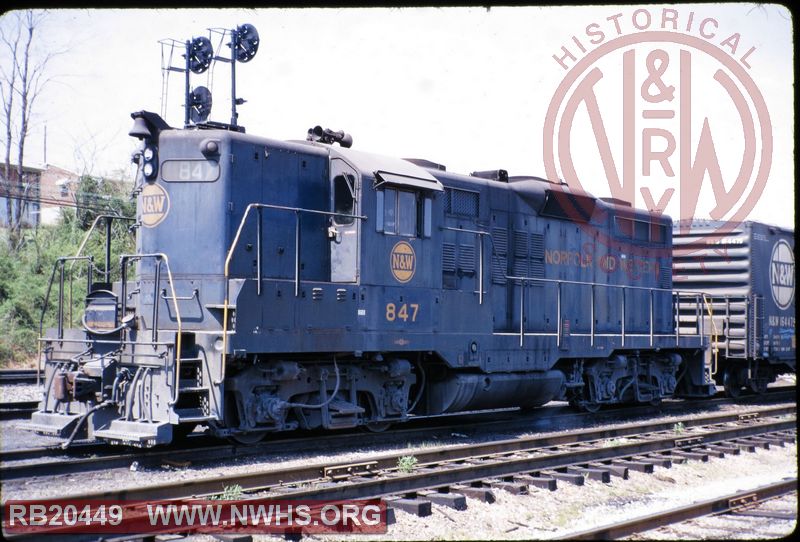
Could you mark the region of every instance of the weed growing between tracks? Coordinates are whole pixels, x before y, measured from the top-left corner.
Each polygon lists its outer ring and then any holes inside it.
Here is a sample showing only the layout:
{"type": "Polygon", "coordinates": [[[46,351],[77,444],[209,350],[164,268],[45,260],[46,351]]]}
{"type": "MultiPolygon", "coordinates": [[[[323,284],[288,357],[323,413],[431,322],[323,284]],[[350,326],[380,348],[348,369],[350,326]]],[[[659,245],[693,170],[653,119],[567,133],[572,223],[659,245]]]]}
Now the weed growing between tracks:
{"type": "Polygon", "coordinates": [[[230,486],[225,486],[222,494],[217,495],[210,497],[210,500],[238,500],[242,498],[244,492],[242,486],[238,484],[235,484],[230,486]]]}
{"type": "Polygon", "coordinates": [[[400,458],[399,457],[397,466],[398,470],[403,473],[409,473],[413,471],[418,462],[417,458],[414,456],[404,456],[400,458]]]}

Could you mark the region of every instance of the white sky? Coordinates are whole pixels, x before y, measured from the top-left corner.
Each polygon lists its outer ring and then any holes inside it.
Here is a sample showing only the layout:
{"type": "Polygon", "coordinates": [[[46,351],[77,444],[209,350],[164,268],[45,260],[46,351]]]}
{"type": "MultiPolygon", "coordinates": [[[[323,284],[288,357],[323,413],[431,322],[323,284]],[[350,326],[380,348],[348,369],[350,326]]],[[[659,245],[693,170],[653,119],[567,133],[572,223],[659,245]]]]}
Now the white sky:
{"type": "MultiPolygon", "coordinates": [[[[544,176],[543,124],[551,99],[567,72],[551,58],[565,45],[579,53],[571,39],[574,34],[591,50],[584,28],[596,21],[611,39],[616,30],[606,18],[619,13],[623,35],[637,33],[630,20],[637,6],[595,6],[585,7],[345,9],[52,10],[41,32],[39,45],[46,48],[69,48],[50,69],[57,78],[41,97],[27,145],[26,161],[33,166],[43,162],[44,124],[47,128],[47,162],[69,169],[101,174],[129,168],[129,157],[137,142],[126,135],[132,123],[130,113],[139,109],[161,112],[162,77],[162,38],[182,40],[208,34],[207,27],[232,28],[245,22],[256,26],[262,41],[257,55],[250,63],[237,65],[237,93],[248,102],[239,108],[239,122],[251,133],[279,139],[304,139],[308,128],[317,124],[353,134],[356,149],[402,157],[423,157],[446,165],[449,171],[464,172],[503,168],[513,175],[527,174],[544,176]]],[[[746,4],[675,5],[682,28],[693,14],[695,27],[687,34],[699,37],[697,26],[704,17],[715,17],[718,35],[706,41],[717,46],[733,32],[741,35],[737,58],[753,46],[747,72],[762,93],[770,115],[774,145],[772,168],[765,190],[748,218],[785,226],[794,226],[794,166],[793,51],[791,14],[783,6],[746,4]]],[[[708,116],[726,185],[731,186],[742,154],[742,121],[709,77],[693,78],[693,148],[704,117],[708,116]]],[[[571,144],[584,188],[599,196],[610,195],[584,108],[578,110],[571,144]]],[[[606,85],[597,89],[612,147],[619,139],[618,104],[621,91],[618,56],[605,59],[606,85]]],[[[210,120],[230,121],[229,65],[217,63],[213,83],[214,104],[210,120]]],[[[183,124],[183,74],[170,74],[166,121],[175,127],[183,124]]],[[[676,87],[678,47],[666,48],[673,63],[664,80],[676,87]]],[[[714,199],[707,185],[700,194],[699,217],[713,207],[714,199]]],[[[693,67],[710,75],[719,66],[695,53],[693,67]]],[[[676,180],[653,178],[648,185],[678,186],[676,180]]],[[[192,76],[192,85],[209,85],[207,74],[192,76]]],[[[647,6],[657,22],[663,6],[647,6]]],[[[649,47],[639,49],[642,72],[649,47]]],[[[180,50],[175,49],[173,65],[181,66],[180,50]]],[[[0,24],[8,25],[11,16],[4,14],[0,24]]],[[[678,217],[673,203],[666,212],[678,217]]],[[[217,51],[218,37],[211,37],[217,51]]],[[[225,46],[217,52],[228,56],[225,46]]]]}

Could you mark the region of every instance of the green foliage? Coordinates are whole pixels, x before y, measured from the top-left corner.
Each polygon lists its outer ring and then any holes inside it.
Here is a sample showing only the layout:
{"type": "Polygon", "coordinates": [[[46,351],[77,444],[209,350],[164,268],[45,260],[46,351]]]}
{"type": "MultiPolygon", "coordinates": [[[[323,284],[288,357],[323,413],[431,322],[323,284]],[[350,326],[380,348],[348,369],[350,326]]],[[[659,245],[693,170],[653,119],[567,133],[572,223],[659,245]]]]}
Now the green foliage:
{"type": "Polygon", "coordinates": [[[117,183],[88,175],[84,175],[79,181],[78,188],[76,194],[76,200],[79,207],[75,214],[82,230],[89,229],[96,217],[100,214],[110,214],[133,217],[135,212],[134,202],[121,192],[117,183]],[[97,210],[103,209],[102,213],[97,210]]]}
{"type": "Polygon", "coordinates": [[[398,459],[398,471],[405,473],[409,473],[413,471],[418,462],[417,458],[414,456],[403,456],[398,459]]]}
{"type": "Polygon", "coordinates": [[[231,486],[225,486],[222,494],[211,496],[209,500],[240,500],[244,492],[242,486],[238,484],[235,484],[231,486]]]}
{"type": "MultiPolygon", "coordinates": [[[[41,226],[35,229],[23,230],[23,241],[14,253],[9,250],[7,243],[0,243],[0,366],[34,365],[37,348],[37,339],[48,285],[57,257],[74,256],[98,212],[85,209],[62,209],[60,222],[53,226],[41,226]]],[[[65,264],[65,326],[78,325],[86,293],[87,262],[77,262],[73,265],[65,264]]],[[[85,177],[81,182],[85,202],[94,201],[93,208],[110,208],[129,216],[134,216],[134,203],[127,203],[128,196],[121,187],[85,177]]],[[[118,279],[117,263],[120,254],[133,252],[134,246],[133,238],[127,230],[130,222],[115,220],[112,229],[112,280],[118,279]]],[[[100,223],[87,242],[83,254],[93,256],[95,268],[95,280],[99,281],[97,270],[104,270],[105,245],[105,228],[100,223]]],[[[58,279],[56,275],[43,322],[44,329],[55,326],[58,297],[58,279]]]]}

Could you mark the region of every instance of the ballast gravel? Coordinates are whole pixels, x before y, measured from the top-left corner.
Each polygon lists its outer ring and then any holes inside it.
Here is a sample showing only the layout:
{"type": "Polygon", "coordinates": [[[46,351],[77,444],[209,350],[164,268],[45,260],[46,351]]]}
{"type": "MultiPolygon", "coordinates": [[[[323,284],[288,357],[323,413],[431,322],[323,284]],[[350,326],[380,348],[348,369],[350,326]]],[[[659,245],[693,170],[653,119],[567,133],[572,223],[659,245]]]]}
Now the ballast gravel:
{"type": "MultiPolygon", "coordinates": [[[[530,436],[542,433],[514,432],[489,432],[481,434],[481,438],[464,438],[453,430],[422,441],[354,448],[344,451],[296,450],[281,454],[268,454],[222,459],[213,463],[205,462],[183,468],[177,468],[167,465],[146,468],[131,464],[131,468],[63,475],[55,478],[46,477],[23,480],[10,480],[3,484],[0,494],[2,498],[29,499],[47,498],[84,491],[100,492],[107,490],[117,490],[123,487],[137,487],[202,478],[252,472],[256,470],[274,470],[313,465],[326,466],[359,462],[371,459],[374,455],[395,454],[411,455],[436,447],[530,436]]],[[[10,436],[30,442],[27,446],[60,443],[58,439],[43,437],[18,429],[19,421],[0,424],[0,435],[3,439],[3,448],[11,444],[4,441],[10,436]]],[[[725,405],[713,411],[718,413],[751,411],[754,407],[750,405],[725,405]]],[[[650,419],[670,423],[688,416],[669,415],[650,419]]],[[[605,423],[592,426],[592,428],[612,427],[619,424],[605,423]]],[[[700,417],[709,412],[698,412],[687,417],[700,417]]]]}
{"type": "Polygon", "coordinates": [[[40,400],[42,396],[40,387],[34,384],[7,384],[0,386],[0,402],[16,402],[40,400]]]}
{"type": "MultiPolygon", "coordinates": [[[[580,488],[560,481],[558,491],[550,492],[530,487],[530,495],[512,495],[501,490],[495,490],[496,502],[489,505],[468,497],[468,510],[457,511],[434,504],[432,517],[420,518],[396,510],[397,522],[389,527],[386,535],[353,535],[350,540],[380,540],[539,539],[568,535],[603,523],[674,507],[795,476],[797,469],[796,445],[722,458],[711,458],[708,463],[691,462],[668,469],[657,468],[653,475],[631,472],[629,481],[613,478],[610,484],[587,480],[586,485],[580,488]]],[[[325,465],[358,462],[376,454],[400,453],[412,455],[428,448],[449,444],[464,444],[478,439],[466,439],[453,431],[423,442],[352,449],[342,453],[310,451],[237,458],[217,462],[214,466],[198,465],[180,469],[169,467],[119,470],[26,480],[10,480],[2,485],[2,500],[47,498],[74,492],[78,489],[99,491],[247,472],[257,469],[280,469],[313,464],[325,465]]],[[[795,529],[796,521],[760,519],[746,538],[770,538],[783,536],[795,529]]],[[[33,399],[39,393],[34,386],[0,386],[0,397],[4,401],[33,399]],[[25,388],[10,393],[34,393],[32,397],[11,400],[8,389],[25,388]]],[[[30,433],[10,429],[8,421],[0,425],[0,438],[23,438],[30,433]]],[[[714,409],[718,412],[752,411],[753,405],[732,405],[714,409]]],[[[522,434],[484,434],[480,440],[513,438],[522,434]]],[[[312,536],[305,540],[341,540],[342,534],[332,536],[312,536]]],[[[670,530],[658,531],[658,538],[670,538],[670,530]]],[[[256,540],[277,540],[283,537],[256,536],[256,540]]],[[[673,421],[681,416],[663,416],[661,421],[673,421]]],[[[210,537],[194,536],[191,540],[214,540],[210,537]]],[[[697,538],[683,533],[672,538],[697,538]]],[[[749,532],[744,526],[737,534],[749,532]]]]}
{"type": "MultiPolygon", "coordinates": [[[[581,487],[561,482],[555,492],[530,487],[528,495],[514,495],[495,489],[496,503],[487,504],[468,498],[468,510],[458,511],[434,504],[432,516],[421,518],[396,510],[397,523],[389,526],[387,534],[379,536],[352,536],[352,540],[535,540],[569,536],[583,530],[681,506],[797,476],[796,445],[723,458],[710,458],[708,463],[693,461],[667,469],[657,468],[653,474],[631,472],[628,481],[613,477],[611,483],[588,481],[581,487]]],[[[702,521],[659,531],[651,531],[639,538],[680,539],[715,539],[732,537],[753,539],[782,538],[796,529],[796,521],[739,517],[734,531],[727,527],[704,527],[702,521]]],[[[303,540],[332,540],[342,538],[329,536],[309,536],[303,540]]],[[[256,536],[256,541],[270,538],[256,536]]],[[[721,525],[726,519],[716,519],[721,525]]]]}
{"type": "MultiPolygon", "coordinates": [[[[530,487],[528,495],[513,495],[501,490],[495,490],[496,502],[487,504],[468,497],[467,510],[459,511],[434,504],[432,516],[422,518],[400,511],[395,511],[396,520],[383,535],[314,535],[302,537],[303,541],[319,541],[350,540],[360,542],[394,540],[539,540],[569,537],[583,530],[662,511],[797,476],[797,460],[796,445],[788,445],[784,448],[758,449],[753,453],[709,459],[707,463],[692,461],[666,469],[657,467],[653,474],[631,472],[628,481],[613,477],[611,484],[587,480],[583,487],[560,482],[555,492],[530,487]]],[[[698,519],[630,536],[630,540],[776,539],[786,537],[796,529],[796,520],[790,520],[723,515],[698,519]]],[[[763,505],[797,512],[797,495],[781,499],[782,503],[763,505]]],[[[197,535],[189,538],[194,542],[210,542],[217,539],[210,536],[197,535]]],[[[283,537],[254,535],[253,541],[279,540],[283,537]]]]}

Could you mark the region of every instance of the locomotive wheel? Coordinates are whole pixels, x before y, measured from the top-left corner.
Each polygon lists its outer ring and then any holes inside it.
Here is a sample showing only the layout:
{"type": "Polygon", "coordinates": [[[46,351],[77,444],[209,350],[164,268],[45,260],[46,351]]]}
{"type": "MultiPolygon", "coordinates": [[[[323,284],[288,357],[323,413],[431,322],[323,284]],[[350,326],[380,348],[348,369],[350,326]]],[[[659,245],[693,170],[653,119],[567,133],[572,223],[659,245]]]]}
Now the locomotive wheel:
{"type": "Polygon", "coordinates": [[[583,411],[590,413],[595,413],[599,411],[602,405],[596,402],[590,402],[582,402],[578,404],[578,408],[583,411]]]}
{"type": "Polygon", "coordinates": [[[753,393],[757,394],[762,395],[766,392],[768,385],[766,379],[760,378],[754,378],[749,381],[749,386],[753,393]]]}
{"type": "Polygon", "coordinates": [[[382,433],[388,429],[392,426],[392,422],[372,422],[361,425],[366,431],[374,433],[382,433]]]}
{"type": "Polygon", "coordinates": [[[723,380],[724,388],[727,396],[733,398],[739,398],[743,393],[741,381],[739,377],[739,370],[735,368],[728,368],[725,372],[723,380]]]}
{"type": "Polygon", "coordinates": [[[247,432],[232,434],[228,438],[232,441],[238,444],[246,445],[250,445],[255,444],[259,442],[264,439],[268,432],[266,431],[251,431],[247,432]]]}

